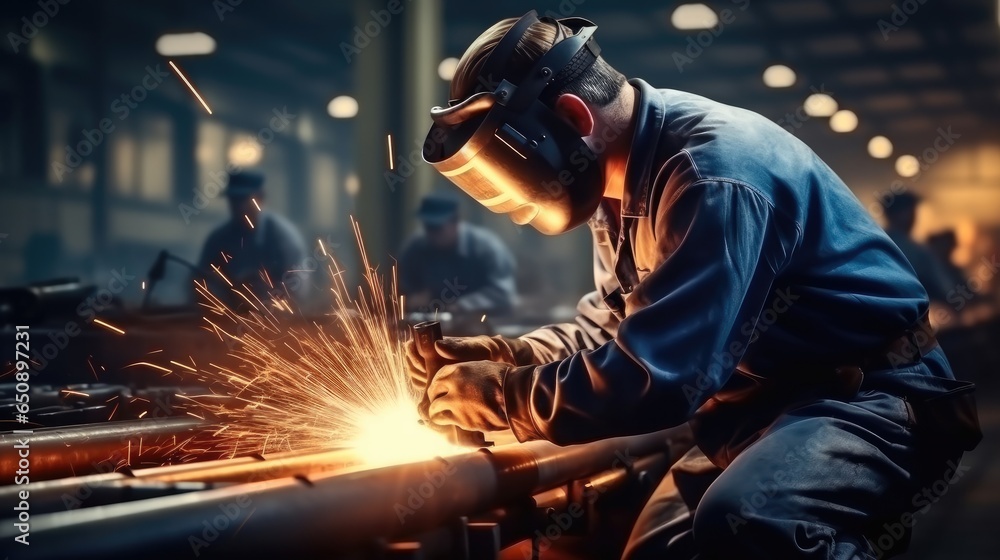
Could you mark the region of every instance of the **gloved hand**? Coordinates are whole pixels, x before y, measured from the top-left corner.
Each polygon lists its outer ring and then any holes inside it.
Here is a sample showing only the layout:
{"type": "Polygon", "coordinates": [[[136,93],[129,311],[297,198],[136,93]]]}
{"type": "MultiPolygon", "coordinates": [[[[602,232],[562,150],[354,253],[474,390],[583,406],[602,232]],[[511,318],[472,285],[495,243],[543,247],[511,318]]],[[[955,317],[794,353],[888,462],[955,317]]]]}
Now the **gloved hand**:
{"type": "MultiPolygon", "coordinates": [[[[534,352],[528,343],[519,339],[511,339],[498,336],[490,337],[482,335],[470,337],[446,337],[435,343],[435,349],[447,364],[485,360],[504,363],[515,366],[529,365],[534,363],[534,352]]],[[[411,340],[406,342],[405,347],[408,374],[414,387],[421,392],[425,390],[427,375],[424,360],[417,351],[415,342],[411,340]]]]}
{"type": "Polygon", "coordinates": [[[495,431],[509,428],[504,406],[502,383],[507,370],[512,368],[513,364],[490,361],[473,361],[444,366],[437,372],[428,389],[430,422],[440,425],[456,425],[468,431],[495,431]]]}

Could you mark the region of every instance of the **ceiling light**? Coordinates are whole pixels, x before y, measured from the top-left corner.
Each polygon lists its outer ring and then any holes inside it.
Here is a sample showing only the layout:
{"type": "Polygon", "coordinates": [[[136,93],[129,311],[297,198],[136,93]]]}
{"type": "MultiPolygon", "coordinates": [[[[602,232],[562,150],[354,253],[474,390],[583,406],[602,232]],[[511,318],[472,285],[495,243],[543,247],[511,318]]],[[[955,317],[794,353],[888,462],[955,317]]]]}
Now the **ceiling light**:
{"type": "Polygon", "coordinates": [[[830,119],[830,126],[833,131],[840,133],[846,133],[854,131],[858,125],[858,118],[856,114],[849,110],[840,110],[833,114],[830,119]]]}
{"type": "Polygon", "coordinates": [[[453,57],[449,57],[441,61],[438,67],[438,74],[443,80],[450,81],[454,76],[459,63],[459,59],[453,57]]]}
{"type": "Polygon", "coordinates": [[[357,100],[350,96],[338,96],[330,101],[327,108],[329,115],[334,118],[343,119],[352,118],[357,115],[359,108],[357,100]]]}
{"type": "Polygon", "coordinates": [[[814,93],[807,98],[803,106],[806,114],[812,117],[828,117],[834,114],[838,108],[838,104],[830,95],[823,93],[814,93]]]}
{"type": "Polygon", "coordinates": [[[360,191],[360,182],[359,178],[356,174],[352,173],[348,175],[345,181],[345,191],[348,195],[352,197],[356,197],[360,191]]]}
{"type": "Polygon", "coordinates": [[[255,138],[251,136],[239,140],[233,143],[228,150],[228,159],[231,164],[242,167],[253,166],[260,162],[262,155],[262,148],[255,138]]]}
{"type": "Polygon", "coordinates": [[[784,65],[772,65],[765,70],[763,74],[763,80],[766,86],[773,88],[785,88],[794,85],[796,78],[796,74],[792,69],[784,65]]]}
{"type": "Polygon", "coordinates": [[[201,55],[209,54],[215,51],[216,43],[214,39],[205,33],[199,32],[192,33],[170,34],[161,35],[156,42],[156,49],[159,54],[165,56],[178,56],[201,55]]]}
{"type": "Polygon", "coordinates": [[[880,159],[885,159],[891,156],[893,151],[893,146],[890,140],[883,136],[875,136],[868,142],[868,152],[873,158],[880,159]]]}
{"type": "Polygon", "coordinates": [[[895,167],[897,173],[902,177],[907,178],[916,176],[920,171],[920,163],[918,159],[911,155],[902,155],[896,160],[895,167]]]}
{"type": "Polygon", "coordinates": [[[705,4],[697,3],[695,4],[683,4],[677,7],[672,14],[671,18],[671,22],[674,27],[679,30],[686,30],[709,29],[718,24],[718,18],[715,12],[705,4]]]}

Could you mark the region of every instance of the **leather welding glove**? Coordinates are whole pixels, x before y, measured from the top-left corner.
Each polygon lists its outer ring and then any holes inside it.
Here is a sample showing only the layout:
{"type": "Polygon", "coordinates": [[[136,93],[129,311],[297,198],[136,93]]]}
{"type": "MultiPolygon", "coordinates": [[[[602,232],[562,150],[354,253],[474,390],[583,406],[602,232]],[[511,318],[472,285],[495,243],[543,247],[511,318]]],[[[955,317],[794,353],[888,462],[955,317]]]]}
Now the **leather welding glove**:
{"type": "MultiPolygon", "coordinates": [[[[481,335],[469,337],[446,337],[435,343],[435,349],[446,364],[485,360],[504,363],[516,366],[535,364],[534,352],[528,343],[520,339],[512,339],[499,336],[492,337],[481,335]]],[[[405,352],[407,364],[407,371],[413,385],[418,391],[423,392],[426,385],[427,374],[424,361],[417,351],[415,342],[411,340],[405,343],[405,352]]]]}
{"type": "Polygon", "coordinates": [[[495,431],[509,428],[504,406],[502,382],[508,370],[512,368],[513,364],[490,361],[473,361],[443,366],[434,376],[427,393],[430,400],[429,413],[431,423],[442,425],[456,425],[468,431],[495,431]]]}

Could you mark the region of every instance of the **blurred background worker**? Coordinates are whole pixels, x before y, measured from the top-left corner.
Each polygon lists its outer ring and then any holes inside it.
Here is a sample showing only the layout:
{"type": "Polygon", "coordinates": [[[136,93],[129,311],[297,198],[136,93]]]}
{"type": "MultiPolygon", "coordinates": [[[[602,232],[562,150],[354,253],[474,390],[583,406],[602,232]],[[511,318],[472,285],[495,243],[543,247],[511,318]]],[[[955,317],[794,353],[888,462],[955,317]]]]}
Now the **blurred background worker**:
{"type": "Polygon", "coordinates": [[[453,196],[445,193],[435,193],[423,198],[418,211],[418,217],[422,225],[422,232],[417,233],[406,243],[399,256],[399,289],[411,311],[430,313],[445,311],[474,314],[487,313],[494,315],[511,311],[516,301],[515,269],[516,265],[513,255],[501,239],[488,230],[460,220],[458,200],[453,196]]]}
{"type": "Polygon", "coordinates": [[[957,240],[955,232],[949,229],[928,236],[926,240],[926,245],[928,250],[938,261],[941,267],[948,286],[952,288],[967,284],[967,279],[965,274],[962,269],[955,265],[953,261],[953,255],[957,246],[957,240]]]}
{"type": "Polygon", "coordinates": [[[921,199],[908,191],[897,195],[891,195],[880,201],[882,205],[886,222],[886,232],[890,238],[900,249],[913,268],[919,281],[924,287],[932,304],[942,304],[946,301],[948,292],[956,286],[950,283],[944,266],[928,247],[919,243],[912,238],[912,233],[916,220],[916,212],[921,199]]]}
{"type": "Polygon", "coordinates": [[[205,241],[197,267],[204,272],[211,292],[229,305],[239,307],[242,299],[235,296],[227,283],[213,271],[213,264],[235,286],[246,285],[262,300],[269,294],[290,298],[299,303],[304,303],[310,290],[310,271],[304,269],[307,253],[303,237],[292,223],[277,214],[264,210],[264,174],[251,171],[240,171],[229,175],[225,195],[228,201],[230,216],[229,221],[215,229],[205,241]]]}

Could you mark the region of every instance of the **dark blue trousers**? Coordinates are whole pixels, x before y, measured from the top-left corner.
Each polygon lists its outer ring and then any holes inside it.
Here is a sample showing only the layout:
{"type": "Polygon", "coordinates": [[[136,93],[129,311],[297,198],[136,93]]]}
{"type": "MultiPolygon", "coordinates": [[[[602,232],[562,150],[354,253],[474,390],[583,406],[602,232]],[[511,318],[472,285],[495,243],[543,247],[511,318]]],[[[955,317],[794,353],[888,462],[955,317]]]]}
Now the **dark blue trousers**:
{"type": "Polygon", "coordinates": [[[883,558],[907,537],[907,530],[964,474],[957,457],[938,457],[941,469],[928,470],[926,455],[920,454],[904,399],[880,391],[864,390],[848,401],[817,399],[785,411],[723,470],[713,465],[696,448],[671,469],[639,516],[623,558],[633,560],[649,558],[832,559],[843,560],[883,558]],[[684,480],[715,477],[692,512],[690,496],[684,495],[684,480]]]}

